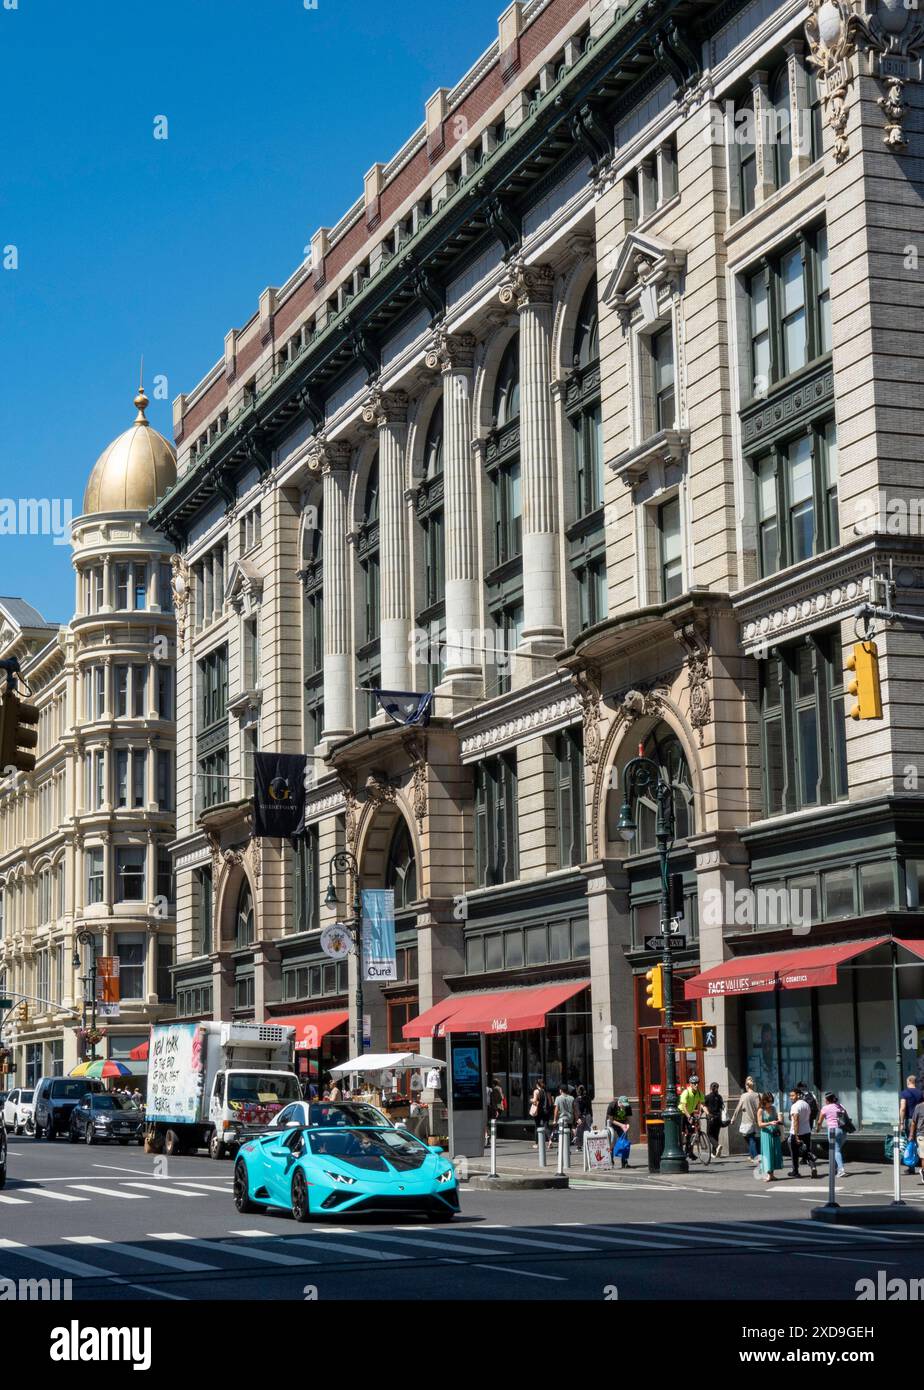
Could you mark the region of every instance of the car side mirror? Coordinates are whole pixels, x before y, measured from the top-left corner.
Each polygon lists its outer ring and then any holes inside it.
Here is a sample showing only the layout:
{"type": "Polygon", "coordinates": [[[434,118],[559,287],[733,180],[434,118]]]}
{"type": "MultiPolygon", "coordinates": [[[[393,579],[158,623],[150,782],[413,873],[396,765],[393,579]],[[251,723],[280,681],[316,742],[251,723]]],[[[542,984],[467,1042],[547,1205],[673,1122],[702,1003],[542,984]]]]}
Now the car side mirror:
{"type": "Polygon", "coordinates": [[[442,1146],[431,1146],[430,1150],[431,1153],[439,1155],[444,1153],[444,1150],[442,1146]]]}

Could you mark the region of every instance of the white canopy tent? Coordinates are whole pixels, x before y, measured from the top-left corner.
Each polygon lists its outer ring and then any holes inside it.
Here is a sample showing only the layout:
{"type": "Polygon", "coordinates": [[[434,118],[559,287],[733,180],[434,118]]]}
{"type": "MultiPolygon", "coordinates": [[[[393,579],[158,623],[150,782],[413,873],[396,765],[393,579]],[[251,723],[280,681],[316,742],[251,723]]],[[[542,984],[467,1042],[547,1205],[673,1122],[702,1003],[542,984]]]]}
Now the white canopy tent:
{"type": "Polygon", "coordinates": [[[434,1067],[445,1068],[445,1061],[411,1052],[391,1052],[378,1054],[369,1054],[352,1059],[330,1069],[330,1074],[335,1077],[350,1074],[365,1074],[386,1072],[398,1070],[417,1069],[434,1067]]]}

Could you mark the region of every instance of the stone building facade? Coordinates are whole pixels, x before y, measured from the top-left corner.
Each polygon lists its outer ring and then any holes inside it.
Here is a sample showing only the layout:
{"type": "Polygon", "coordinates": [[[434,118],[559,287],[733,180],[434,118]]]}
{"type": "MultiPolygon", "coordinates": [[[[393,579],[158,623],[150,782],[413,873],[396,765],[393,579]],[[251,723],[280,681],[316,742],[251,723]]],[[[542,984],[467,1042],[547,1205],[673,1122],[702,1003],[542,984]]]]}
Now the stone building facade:
{"type": "Polygon", "coordinates": [[[889,0],[627,4],[537,0],[505,10],[496,41],[456,87],[433,94],[422,126],[390,162],[370,168],[361,197],[282,288],[270,288],[203,381],[174,405],[179,477],[151,518],[175,546],[178,605],[177,999],[180,1016],[294,1017],[315,1027],[310,1069],[359,1049],[349,967],[320,954],[318,929],[343,914],[353,886],[334,875],[340,907],[324,905],[330,857],[345,848],[357,858],[362,886],[395,889],[399,980],[365,989],[374,1051],[420,1038],[436,1049],[465,1020],[487,1035],[488,1061],[521,1119],[536,1076],[590,1084],[598,1103],[624,1092],[646,1104],[661,1095],[664,1059],[644,996],[645,938],[659,927],[653,806],[642,802],[632,846],[617,833],[622,768],[641,746],[673,785],[677,827],[671,867],[684,879],[686,949],[677,954],[677,1014],[715,1026],[718,1046],[680,1059],[733,1096],[750,1070],[778,1093],[798,1079],[839,1086],[866,1126],[884,1123],[879,1067],[894,1081],[897,1015],[905,1051],[917,1058],[924,1005],[918,887],[923,844],[915,767],[922,726],[914,676],[920,632],[900,621],[879,632],[884,718],[859,725],[845,718],[845,659],[860,602],[882,598],[891,572],[898,610],[921,612],[921,536],[892,518],[914,513],[921,452],[914,385],[920,342],[921,21],[889,0]],[[255,749],[310,754],[309,831],[297,847],[249,837],[255,749]],[[409,730],[377,711],[374,689],[434,691],[430,726],[409,730]]]}
{"type": "Polygon", "coordinates": [[[141,1073],[127,1054],[147,1038],[150,1022],[172,1013],[174,902],[169,846],[174,836],[175,760],[174,625],[169,544],[147,522],[147,510],[176,477],[171,445],[151,427],[143,412],[149,403],[142,390],[136,398],[137,418],[101,455],[87,483],[81,515],[71,522],[76,605],[69,623],[49,623],[22,599],[0,599],[0,656],[20,661],[22,687],[40,711],[35,772],[8,774],[0,784],[0,993],[16,1000],[15,1012],[4,1019],[3,1045],[10,1051],[5,1087],[34,1085],[40,1075],[65,1075],[89,1050],[77,1030],[93,1019],[86,1002],[93,957],[119,957],[121,998],[118,1017],[99,1017],[95,1056],[121,1059],[141,1073]]]}

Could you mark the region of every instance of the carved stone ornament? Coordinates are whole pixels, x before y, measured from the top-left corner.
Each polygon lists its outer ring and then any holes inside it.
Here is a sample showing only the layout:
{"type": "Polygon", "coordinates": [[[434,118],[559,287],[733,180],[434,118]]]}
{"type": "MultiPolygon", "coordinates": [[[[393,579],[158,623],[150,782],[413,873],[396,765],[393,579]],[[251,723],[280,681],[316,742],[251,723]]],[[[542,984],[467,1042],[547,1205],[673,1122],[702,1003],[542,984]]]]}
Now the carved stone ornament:
{"type": "Polygon", "coordinates": [[[499,300],[505,308],[523,309],[531,306],[551,304],[554,280],[554,273],[551,267],[547,265],[528,266],[523,257],[519,256],[510,261],[507,273],[499,284],[499,300]]]}
{"type": "Polygon", "coordinates": [[[822,93],[825,117],[834,135],[834,158],[839,164],[850,154],[846,135],[848,90],[853,77],[852,60],[856,50],[855,33],[857,18],[846,0],[808,0],[809,15],[805,24],[805,34],[809,49],[807,60],[819,69],[819,83],[822,93]]]}
{"type": "Polygon", "coordinates": [[[394,424],[402,424],[406,422],[408,405],[408,397],[404,391],[386,392],[376,389],[364,403],[362,409],[362,419],[365,424],[381,428],[394,424]]]}
{"type": "Polygon", "coordinates": [[[178,648],[181,653],[184,649],[188,607],[191,592],[189,567],[182,556],[175,553],[170,557],[171,573],[171,590],[175,616],[178,648]]]}
{"type": "Polygon", "coordinates": [[[601,679],[599,669],[588,665],[583,671],[573,672],[571,679],[577,691],[582,710],[583,726],[584,761],[587,766],[594,766],[599,762],[601,751],[599,728],[601,716],[601,679]]]}
{"type": "Polygon", "coordinates": [[[366,796],[366,802],[375,806],[380,806],[387,803],[394,803],[397,795],[396,790],[384,776],[373,771],[367,776],[364,788],[366,796]]]}
{"type": "Polygon", "coordinates": [[[413,811],[419,828],[421,830],[428,810],[426,742],[411,734],[402,740],[412,768],[412,779],[411,796],[413,811]]]}
{"type": "Polygon", "coordinates": [[[645,691],[630,689],[623,696],[620,702],[623,724],[630,726],[643,717],[652,717],[660,715],[663,708],[663,695],[661,691],[652,689],[645,691]]]}
{"type": "Polygon", "coordinates": [[[343,797],[344,803],[345,834],[346,846],[351,853],[355,851],[357,824],[362,806],[357,796],[355,784],[350,776],[343,769],[338,769],[336,773],[343,797]]]}
{"type": "Polygon", "coordinates": [[[346,441],[330,441],[323,432],[319,432],[310,443],[305,460],[308,468],[312,473],[327,472],[333,469],[346,468],[349,464],[352,452],[351,445],[346,441]]]}
{"type": "Polygon", "coordinates": [[[473,368],[476,340],[472,334],[451,335],[440,328],[428,344],[425,355],[425,364],[429,371],[469,371],[473,368]]]}
{"type": "Polygon", "coordinates": [[[659,296],[666,293],[672,296],[679,294],[687,257],[686,249],[633,230],[625,238],[617,256],[615,266],[604,287],[603,296],[605,302],[614,306],[625,330],[628,326],[637,313],[644,324],[655,321],[659,314],[659,296]]]}
{"type": "Polygon", "coordinates": [[[903,121],[909,109],[907,104],[902,100],[904,85],[902,79],[895,77],[888,82],[887,96],[878,98],[878,103],[886,118],[886,125],[883,138],[885,144],[892,149],[906,149],[908,143],[903,130],[903,121]]]}
{"type": "Polygon", "coordinates": [[[700,747],[704,745],[704,729],[711,721],[712,717],[709,687],[709,645],[694,623],[686,623],[673,634],[685,651],[688,674],[689,718],[691,727],[698,731],[700,747]]]}

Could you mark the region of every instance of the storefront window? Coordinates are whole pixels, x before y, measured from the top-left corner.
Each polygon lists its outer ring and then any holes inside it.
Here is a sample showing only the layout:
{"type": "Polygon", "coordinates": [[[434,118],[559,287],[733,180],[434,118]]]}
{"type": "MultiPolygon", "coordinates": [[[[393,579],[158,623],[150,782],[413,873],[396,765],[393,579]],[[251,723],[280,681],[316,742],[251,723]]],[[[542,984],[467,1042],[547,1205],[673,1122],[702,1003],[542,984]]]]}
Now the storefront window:
{"type": "Polygon", "coordinates": [[[836,1094],[855,1122],[858,1112],[856,1082],[856,1040],[855,1035],[852,976],[846,974],[837,984],[819,991],[818,1020],[820,1054],[818,1076],[822,1091],[831,1090],[836,1094]]]}
{"type": "Polygon", "coordinates": [[[799,991],[788,998],[784,995],[780,1001],[780,1057],[782,1073],[782,1086],[781,1105],[784,1112],[789,1110],[789,1091],[801,1081],[811,1084],[813,1056],[810,991],[799,991]]]}
{"type": "MultiPolygon", "coordinates": [[[[860,1092],[859,1122],[866,1128],[887,1128],[895,1124],[896,1108],[895,1023],[890,971],[886,969],[864,968],[855,970],[858,1027],[859,1032],[860,1092]]],[[[879,959],[878,951],[865,959],[879,959]]]]}
{"type": "Polygon", "coordinates": [[[779,1058],[775,1000],[773,994],[760,994],[748,999],[744,1009],[744,1028],[747,1074],[753,1077],[759,1092],[768,1092],[777,1099],[780,1091],[779,1058]]]}

